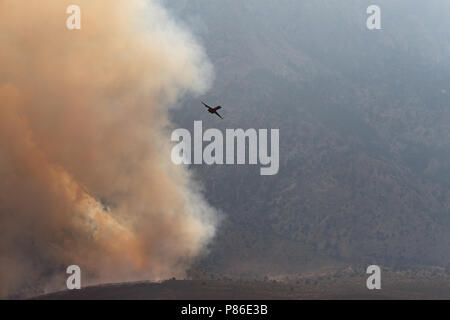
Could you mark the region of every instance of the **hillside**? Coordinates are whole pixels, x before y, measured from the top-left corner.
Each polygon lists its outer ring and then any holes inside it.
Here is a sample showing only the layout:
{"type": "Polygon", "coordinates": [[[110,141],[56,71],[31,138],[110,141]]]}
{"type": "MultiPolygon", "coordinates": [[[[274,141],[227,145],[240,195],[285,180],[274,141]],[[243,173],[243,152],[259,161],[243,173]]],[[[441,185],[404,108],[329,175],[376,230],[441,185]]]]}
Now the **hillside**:
{"type": "Polygon", "coordinates": [[[35,297],[40,300],[91,299],[106,299],[175,300],[208,300],[259,299],[263,300],[274,299],[302,300],[307,299],[450,299],[449,273],[438,269],[416,270],[411,269],[400,271],[384,269],[382,273],[383,277],[381,290],[367,290],[365,283],[367,278],[362,270],[348,268],[339,270],[324,270],[320,273],[302,275],[297,277],[246,281],[225,278],[212,280],[170,280],[159,283],[146,282],[130,283],[108,284],[87,287],[80,290],[63,291],[35,297]]]}
{"type": "Polygon", "coordinates": [[[202,43],[215,68],[216,80],[204,100],[223,105],[224,122],[201,112],[198,99],[182,101],[182,108],[172,114],[178,126],[191,129],[194,120],[203,120],[203,127],[232,128],[280,128],[280,170],[277,176],[261,177],[256,166],[193,166],[192,170],[205,189],[209,202],[223,212],[224,220],[209,253],[193,267],[231,275],[292,273],[348,264],[380,264],[392,266],[450,265],[450,108],[448,96],[450,89],[449,21],[437,18],[450,6],[440,1],[379,1],[383,14],[383,31],[369,32],[365,27],[367,1],[245,1],[178,1],[169,3],[172,12],[191,28],[202,43]]]}

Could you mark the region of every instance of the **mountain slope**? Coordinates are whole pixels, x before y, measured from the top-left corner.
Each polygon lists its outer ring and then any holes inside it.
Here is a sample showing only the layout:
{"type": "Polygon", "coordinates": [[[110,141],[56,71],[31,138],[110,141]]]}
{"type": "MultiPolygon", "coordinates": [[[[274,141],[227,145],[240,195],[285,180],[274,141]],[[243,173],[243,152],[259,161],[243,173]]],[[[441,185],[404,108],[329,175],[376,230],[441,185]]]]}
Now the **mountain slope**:
{"type": "Polygon", "coordinates": [[[191,169],[206,188],[208,201],[225,213],[225,219],[208,255],[197,266],[230,274],[299,272],[329,265],[370,263],[390,265],[450,265],[450,108],[448,96],[450,92],[450,24],[447,18],[450,5],[442,1],[421,2],[417,1],[381,1],[383,30],[370,32],[365,28],[367,1],[253,1],[177,1],[170,3],[171,10],[191,28],[203,44],[216,69],[216,81],[205,100],[223,105],[224,121],[213,119],[198,106],[198,98],[183,101],[183,111],[173,115],[179,127],[192,128],[193,120],[203,120],[203,127],[232,128],[280,128],[280,170],[277,176],[260,177],[257,166],[196,166],[191,169]]]}

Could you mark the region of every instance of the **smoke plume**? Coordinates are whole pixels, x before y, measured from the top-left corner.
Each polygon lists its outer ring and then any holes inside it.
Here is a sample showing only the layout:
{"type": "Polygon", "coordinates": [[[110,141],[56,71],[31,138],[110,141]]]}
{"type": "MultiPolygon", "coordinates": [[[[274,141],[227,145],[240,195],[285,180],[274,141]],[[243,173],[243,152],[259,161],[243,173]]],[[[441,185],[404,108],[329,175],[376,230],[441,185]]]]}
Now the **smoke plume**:
{"type": "Polygon", "coordinates": [[[215,212],[207,204],[185,170],[171,164],[168,109],[184,93],[198,94],[206,90],[211,76],[211,69],[201,49],[190,35],[175,23],[156,1],[132,0],[80,0],[76,1],[52,0],[0,0],[0,296],[10,295],[32,288],[60,289],[65,287],[66,267],[72,264],[79,265],[82,271],[82,283],[114,282],[147,279],[156,280],[182,275],[189,261],[203,252],[215,229],[215,212]],[[81,8],[81,30],[69,30],[66,26],[66,8],[73,3],[81,8]]]}

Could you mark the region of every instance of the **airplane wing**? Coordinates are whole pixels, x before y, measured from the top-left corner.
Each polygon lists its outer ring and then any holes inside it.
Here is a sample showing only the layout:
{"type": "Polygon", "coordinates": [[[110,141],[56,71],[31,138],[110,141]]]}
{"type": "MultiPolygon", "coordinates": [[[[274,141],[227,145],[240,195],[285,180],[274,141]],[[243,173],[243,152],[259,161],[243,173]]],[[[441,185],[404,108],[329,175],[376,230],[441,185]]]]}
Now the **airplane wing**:
{"type": "Polygon", "coordinates": [[[224,118],[219,114],[218,114],[217,110],[216,112],[213,112],[220,117],[222,119],[224,118]]]}
{"type": "Polygon", "coordinates": [[[221,106],[218,106],[212,109],[215,111],[216,111],[222,108],[221,106]]]}
{"type": "Polygon", "coordinates": [[[213,109],[211,107],[206,104],[202,101],[201,101],[204,106],[209,109],[213,109]]]}

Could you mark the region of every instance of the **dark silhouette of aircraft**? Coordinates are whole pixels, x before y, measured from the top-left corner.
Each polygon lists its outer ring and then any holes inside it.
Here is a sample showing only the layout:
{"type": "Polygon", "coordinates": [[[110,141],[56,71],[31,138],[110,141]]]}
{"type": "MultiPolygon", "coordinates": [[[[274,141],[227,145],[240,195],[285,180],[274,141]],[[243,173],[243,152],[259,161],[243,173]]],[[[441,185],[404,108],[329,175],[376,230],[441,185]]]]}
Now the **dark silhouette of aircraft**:
{"type": "Polygon", "coordinates": [[[213,108],[209,106],[202,101],[201,101],[203,105],[207,108],[208,108],[208,112],[212,114],[216,114],[218,116],[222,119],[223,119],[221,115],[219,114],[218,114],[217,110],[221,109],[222,108],[221,106],[217,106],[213,108]]]}

